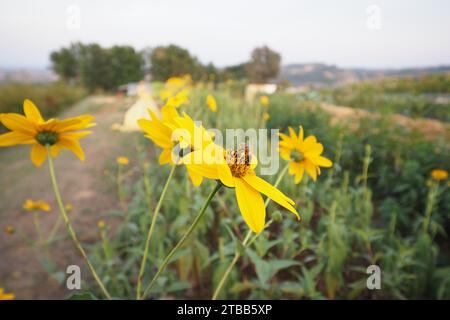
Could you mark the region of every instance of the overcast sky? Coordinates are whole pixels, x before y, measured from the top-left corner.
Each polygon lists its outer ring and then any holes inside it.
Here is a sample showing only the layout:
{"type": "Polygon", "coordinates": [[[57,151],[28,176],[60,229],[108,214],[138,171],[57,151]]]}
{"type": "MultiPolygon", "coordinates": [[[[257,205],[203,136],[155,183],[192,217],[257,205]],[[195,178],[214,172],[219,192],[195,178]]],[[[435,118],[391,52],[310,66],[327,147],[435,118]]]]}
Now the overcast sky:
{"type": "Polygon", "coordinates": [[[187,48],[204,63],[211,62],[219,66],[235,64],[247,60],[253,47],[266,44],[280,52],[284,63],[322,62],[345,67],[393,68],[450,64],[450,0],[395,0],[377,1],[355,0],[278,0],[274,1],[258,0],[131,0],[123,1],[75,0],[41,1],[23,0],[2,0],[0,4],[0,67],[49,67],[49,52],[76,41],[97,42],[104,46],[127,44],[139,49],[146,47],[174,43],[187,48]]]}

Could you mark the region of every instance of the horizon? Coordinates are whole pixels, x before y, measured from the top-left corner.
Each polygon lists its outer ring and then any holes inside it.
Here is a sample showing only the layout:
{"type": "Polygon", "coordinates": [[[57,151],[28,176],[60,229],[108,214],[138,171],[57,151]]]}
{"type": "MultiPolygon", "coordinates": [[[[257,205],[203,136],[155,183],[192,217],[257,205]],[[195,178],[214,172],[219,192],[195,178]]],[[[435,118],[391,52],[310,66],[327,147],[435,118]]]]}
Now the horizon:
{"type": "Polygon", "coordinates": [[[313,3],[303,1],[293,2],[285,0],[278,1],[275,6],[271,1],[247,2],[241,3],[236,0],[212,4],[204,0],[198,0],[188,3],[176,0],[125,3],[117,0],[110,1],[106,7],[99,2],[81,0],[53,2],[45,1],[37,3],[30,0],[0,3],[0,40],[8,45],[8,49],[0,52],[0,68],[27,69],[48,69],[50,65],[49,54],[73,42],[98,43],[102,46],[129,45],[138,50],[173,43],[187,49],[204,64],[211,62],[220,68],[241,63],[249,59],[252,48],[265,44],[282,54],[282,65],[297,64],[309,64],[313,61],[348,69],[398,69],[450,65],[450,39],[445,36],[445,31],[450,29],[450,21],[446,16],[450,3],[443,0],[427,1],[423,0],[409,1],[403,0],[392,3],[386,0],[372,1],[345,0],[337,4],[329,0],[320,0],[313,3]],[[106,17],[99,22],[99,17],[106,17]]]}

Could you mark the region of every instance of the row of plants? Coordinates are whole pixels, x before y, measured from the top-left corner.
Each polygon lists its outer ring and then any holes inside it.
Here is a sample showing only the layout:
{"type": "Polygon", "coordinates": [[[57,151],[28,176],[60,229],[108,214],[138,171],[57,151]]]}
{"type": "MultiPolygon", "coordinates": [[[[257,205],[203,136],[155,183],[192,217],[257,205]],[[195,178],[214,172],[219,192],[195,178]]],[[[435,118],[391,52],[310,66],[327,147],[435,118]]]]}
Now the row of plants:
{"type": "MultiPolygon", "coordinates": [[[[98,278],[86,284],[92,295],[82,297],[99,297],[106,291],[110,297],[127,298],[148,298],[245,298],[253,299],[302,298],[320,299],[407,298],[450,298],[450,256],[446,244],[448,240],[450,202],[448,190],[449,146],[446,141],[426,141],[420,135],[382,119],[363,121],[356,127],[345,124],[332,125],[328,114],[309,107],[312,101],[299,101],[295,96],[279,94],[261,97],[253,103],[246,103],[240,95],[232,93],[224,85],[217,89],[211,84],[190,85],[180,90],[172,90],[185,79],[170,81],[159,92],[160,104],[171,105],[179,112],[185,110],[196,119],[202,118],[202,126],[223,131],[228,128],[276,128],[287,134],[282,137],[280,167],[276,175],[263,177],[292,199],[301,218],[300,222],[287,210],[266,198],[267,216],[263,229],[250,222],[234,192],[222,187],[211,198],[211,190],[215,190],[217,182],[204,178],[200,186],[190,171],[168,164],[163,167],[158,149],[140,134],[136,134],[136,152],[118,159],[116,167],[108,170],[117,170],[110,180],[117,185],[118,209],[110,213],[111,222],[118,217],[123,221],[117,226],[106,219],[98,224],[100,242],[88,245],[88,258],[98,278]],[[290,149],[300,137],[311,142],[313,134],[325,147],[324,156],[334,162],[329,170],[313,170],[292,164],[308,156],[303,149],[290,149]],[[368,265],[378,265],[382,273],[381,290],[369,290],[366,285],[368,265]],[[131,181],[120,178],[133,171],[135,178],[131,181]],[[195,212],[202,212],[201,219],[196,219],[195,212]]],[[[165,125],[164,112],[162,121],[152,116],[151,123],[143,123],[143,130],[157,146],[164,147],[153,125],[165,125]]],[[[52,274],[57,278],[59,270],[56,266],[52,274]]]]}
{"type": "Polygon", "coordinates": [[[388,113],[398,113],[412,117],[424,117],[431,118],[446,122],[450,121],[450,115],[448,110],[450,109],[449,94],[449,87],[450,76],[446,73],[441,74],[433,74],[415,78],[410,77],[396,78],[388,78],[381,80],[374,80],[351,84],[335,88],[326,88],[321,91],[321,97],[323,100],[334,104],[366,109],[379,112],[388,113]]]}

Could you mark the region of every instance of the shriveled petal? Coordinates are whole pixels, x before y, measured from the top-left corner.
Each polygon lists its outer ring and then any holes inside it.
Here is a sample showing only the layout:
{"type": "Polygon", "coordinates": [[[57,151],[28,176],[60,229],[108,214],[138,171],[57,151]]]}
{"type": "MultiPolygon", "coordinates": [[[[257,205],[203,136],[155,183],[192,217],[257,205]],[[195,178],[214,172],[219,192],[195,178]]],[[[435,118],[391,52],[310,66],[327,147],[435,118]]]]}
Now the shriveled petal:
{"type": "Polygon", "coordinates": [[[31,160],[35,166],[41,166],[44,161],[45,161],[47,157],[47,152],[48,154],[46,147],[40,144],[34,144],[31,151],[31,160]]]}
{"type": "Polygon", "coordinates": [[[264,202],[261,194],[242,179],[238,178],[234,178],[235,182],[236,196],[237,202],[244,220],[253,232],[260,233],[264,229],[266,212],[264,202]]]}
{"type": "Polygon", "coordinates": [[[261,178],[254,174],[246,174],[243,178],[248,184],[258,191],[264,194],[271,199],[290,211],[296,215],[299,220],[300,218],[297,212],[293,206],[296,203],[275,187],[261,178]]]}
{"type": "Polygon", "coordinates": [[[44,122],[44,120],[42,117],[40,112],[36,106],[31,100],[27,99],[25,99],[23,105],[24,112],[26,117],[27,118],[31,121],[38,123],[44,122]]]}

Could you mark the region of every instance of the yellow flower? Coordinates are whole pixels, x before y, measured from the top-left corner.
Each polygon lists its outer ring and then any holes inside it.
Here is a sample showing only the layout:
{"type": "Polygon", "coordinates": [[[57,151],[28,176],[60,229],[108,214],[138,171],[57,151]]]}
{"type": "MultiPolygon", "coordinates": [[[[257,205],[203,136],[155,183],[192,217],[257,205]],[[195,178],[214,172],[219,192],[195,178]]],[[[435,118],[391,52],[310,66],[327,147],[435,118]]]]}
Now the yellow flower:
{"type": "Polygon", "coordinates": [[[40,166],[47,159],[47,144],[51,149],[51,156],[56,157],[61,149],[70,149],[80,160],[84,160],[85,156],[78,140],[93,132],[87,131],[78,131],[96,125],[90,122],[95,118],[88,115],[65,119],[66,120],[51,119],[44,121],[37,107],[30,100],[26,99],[23,105],[25,116],[19,114],[11,113],[2,114],[1,120],[4,126],[10,130],[11,132],[0,135],[0,147],[6,147],[21,144],[29,144],[33,145],[31,152],[31,160],[36,166],[40,166]]]}
{"type": "Polygon", "coordinates": [[[49,212],[50,210],[51,209],[49,204],[44,201],[40,200],[34,201],[30,199],[27,199],[23,205],[23,208],[27,210],[28,211],[42,211],[49,212]]]}
{"type": "Polygon", "coordinates": [[[116,160],[118,164],[123,165],[128,165],[129,163],[129,159],[127,157],[121,156],[119,158],[118,156],[116,160]]]}
{"type": "Polygon", "coordinates": [[[263,96],[260,96],[260,103],[264,106],[268,106],[270,101],[269,102],[269,97],[265,95],[261,95],[263,96]]]}
{"type": "MultiPolygon", "coordinates": [[[[160,119],[150,110],[151,120],[143,119],[138,120],[138,124],[145,133],[147,138],[151,139],[156,145],[163,149],[158,161],[160,165],[169,164],[177,164],[181,163],[179,158],[183,157],[185,152],[188,152],[203,148],[212,142],[212,136],[201,126],[196,125],[194,121],[184,112],[182,117],[172,105],[166,104],[162,109],[162,119],[160,119]],[[196,137],[200,137],[200,141],[192,141],[196,137]]],[[[187,168],[191,181],[195,186],[199,186],[202,181],[202,177],[192,172],[187,168]]]]}
{"type": "Polygon", "coordinates": [[[103,220],[99,220],[97,224],[98,228],[100,229],[104,229],[106,225],[105,221],[103,220]]]}
{"type": "Polygon", "coordinates": [[[212,112],[216,112],[217,110],[217,104],[215,99],[212,95],[208,95],[207,98],[207,102],[206,100],[207,105],[212,112]]]}
{"type": "Polygon", "coordinates": [[[73,204],[69,203],[65,206],[65,208],[67,212],[71,212],[72,211],[74,207],[73,208],[73,204]]]}
{"type": "Polygon", "coordinates": [[[448,171],[447,171],[443,169],[435,169],[431,171],[431,175],[434,180],[439,181],[448,179],[448,171]]]}
{"type": "Polygon", "coordinates": [[[300,126],[299,136],[297,136],[293,128],[289,127],[290,136],[280,133],[282,140],[279,144],[280,146],[279,150],[282,158],[288,161],[291,161],[289,165],[289,174],[295,175],[295,183],[297,184],[301,181],[305,170],[311,178],[316,182],[317,176],[321,174],[320,167],[324,167],[327,168],[332,166],[332,162],[328,159],[320,155],[323,153],[323,145],[317,142],[316,137],[312,135],[304,139],[303,128],[300,126]]]}
{"type": "Polygon", "coordinates": [[[11,293],[7,294],[6,292],[5,294],[4,288],[1,288],[0,286],[0,300],[13,300],[15,299],[15,295],[11,293]]]}
{"type": "Polygon", "coordinates": [[[263,118],[265,122],[266,121],[270,120],[270,114],[268,112],[264,112],[263,114],[263,118]]]}
{"type": "Polygon", "coordinates": [[[5,233],[9,235],[11,235],[15,233],[15,228],[11,226],[7,226],[5,229],[5,233]]]}
{"type": "Polygon", "coordinates": [[[189,103],[189,99],[188,97],[189,91],[185,89],[179,92],[173,97],[171,97],[168,99],[166,104],[172,106],[176,108],[180,107],[181,105],[189,103]]]}
{"type": "Polygon", "coordinates": [[[300,219],[299,215],[294,207],[294,201],[288,197],[278,189],[256,175],[254,169],[257,164],[257,159],[250,154],[248,146],[246,145],[236,150],[230,150],[225,152],[225,157],[224,161],[211,164],[205,162],[199,164],[195,163],[191,163],[187,165],[191,170],[207,178],[211,179],[220,180],[225,186],[235,189],[237,202],[244,220],[253,232],[259,233],[263,230],[265,225],[266,209],[261,193],[268,197],[293,213],[300,219]]]}

